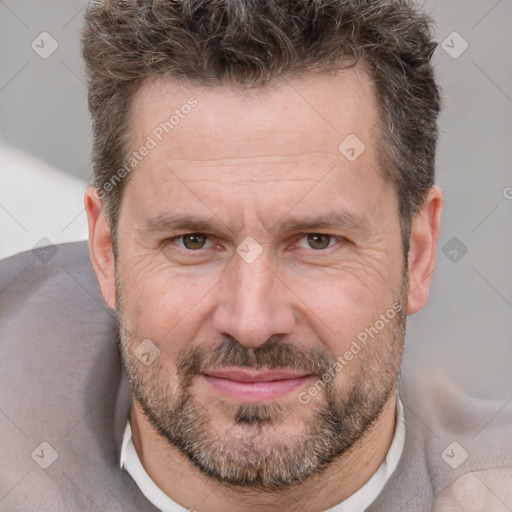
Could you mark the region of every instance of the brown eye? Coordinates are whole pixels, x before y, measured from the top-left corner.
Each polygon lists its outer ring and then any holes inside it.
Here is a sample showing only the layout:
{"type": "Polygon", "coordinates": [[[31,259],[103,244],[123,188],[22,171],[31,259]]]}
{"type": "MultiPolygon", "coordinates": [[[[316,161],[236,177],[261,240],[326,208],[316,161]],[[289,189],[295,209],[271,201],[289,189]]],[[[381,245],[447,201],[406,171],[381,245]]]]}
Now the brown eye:
{"type": "Polygon", "coordinates": [[[329,247],[331,243],[331,239],[332,239],[331,235],[321,234],[316,233],[306,234],[308,244],[312,249],[319,250],[325,249],[329,247]]]}
{"type": "Polygon", "coordinates": [[[189,234],[183,235],[177,238],[178,242],[181,239],[183,247],[189,250],[197,250],[202,249],[205,245],[208,239],[206,235],[196,233],[189,234]]]}

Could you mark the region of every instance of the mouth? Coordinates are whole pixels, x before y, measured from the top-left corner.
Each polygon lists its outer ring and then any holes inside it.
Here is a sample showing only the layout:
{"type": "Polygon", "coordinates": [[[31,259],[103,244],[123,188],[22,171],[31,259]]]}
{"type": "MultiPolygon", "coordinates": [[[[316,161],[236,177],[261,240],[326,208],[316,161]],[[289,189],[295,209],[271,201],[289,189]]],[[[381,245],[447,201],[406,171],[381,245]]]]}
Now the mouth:
{"type": "Polygon", "coordinates": [[[203,371],[201,376],[214,390],[229,398],[239,401],[253,403],[262,403],[281,398],[304,385],[311,378],[313,374],[284,370],[268,370],[258,371],[241,368],[222,368],[222,369],[203,371]]]}

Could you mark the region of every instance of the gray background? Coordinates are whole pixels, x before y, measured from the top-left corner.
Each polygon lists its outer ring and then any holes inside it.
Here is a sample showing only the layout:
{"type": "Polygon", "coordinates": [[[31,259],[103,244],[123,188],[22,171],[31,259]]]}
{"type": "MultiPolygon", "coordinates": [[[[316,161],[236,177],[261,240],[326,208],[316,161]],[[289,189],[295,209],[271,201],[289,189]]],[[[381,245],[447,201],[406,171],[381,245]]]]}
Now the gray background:
{"type": "MultiPolygon", "coordinates": [[[[460,48],[460,41],[450,36],[455,30],[468,42],[469,48],[455,60],[440,47],[436,50],[435,63],[439,81],[444,91],[445,108],[440,121],[441,133],[438,157],[438,184],[443,188],[445,201],[437,267],[434,274],[429,303],[425,309],[409,319],[406,360],[403,370],[413,378],[419,378],[423,371],[448,374],[466,390],[476,395],[512,398],[512,201],[504,196],[512,197],[512,143],[512,32],[509,27],[512,20],[512,0],[438,0],[426,2],[426,8],[437,21],[437,41],[446,40],[456,50],[460,48]],[[461,246],[467,247],[467,253],[461,257],[461,246]],[[458,251],[454,262],[454,249],[458,251]]],[[[90,129],[78,42],[84,0],[38,1],[0,0],[0,134],[5,142],[85,180],[89,177],[89,155],[90,129]],[[48,59],[41,59],[31,48],[31,42],[43,31],[50,33],[60,46],[48,59]]]]}

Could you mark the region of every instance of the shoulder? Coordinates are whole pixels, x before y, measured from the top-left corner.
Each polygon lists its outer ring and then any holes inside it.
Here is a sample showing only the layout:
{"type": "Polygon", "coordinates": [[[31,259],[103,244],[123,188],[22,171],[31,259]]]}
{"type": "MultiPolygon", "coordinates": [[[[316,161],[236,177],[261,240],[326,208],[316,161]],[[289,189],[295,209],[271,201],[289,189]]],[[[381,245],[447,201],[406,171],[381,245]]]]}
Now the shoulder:
{"type": "Polygon", "coordinates": [[[54,504],[54,509],[85,510],[91,506],[85,495],[101,500],[103,509],[107,508],[107,494],[122,496],[122,488],[127,485],[117,467],[113,434],[114,409],[120,377],[120,368],[116,346],[116,322],[102,301],[89,260],[87,242],[53,246],[19,254],[0,262],[0,407],[2,422],[2,438],[0,448],[4,464],[0,466],[0,485],[5,491],[2,503],[6,510],[28,510],[33,503],[54,504]]]}
{"type": "Polygon", "coordinates": [[[498,508],[488,508],[490,503],[512,503],[512,401],[505,399],[480,399],[467,395],[445,379],[435,376],[405,381],[402,386],[402,394],[409,436],[421,438],[423,447],[415,456],[425,458],[425,465],[435,498],[433,511],[452,511],[502,510],[498,508]]]}

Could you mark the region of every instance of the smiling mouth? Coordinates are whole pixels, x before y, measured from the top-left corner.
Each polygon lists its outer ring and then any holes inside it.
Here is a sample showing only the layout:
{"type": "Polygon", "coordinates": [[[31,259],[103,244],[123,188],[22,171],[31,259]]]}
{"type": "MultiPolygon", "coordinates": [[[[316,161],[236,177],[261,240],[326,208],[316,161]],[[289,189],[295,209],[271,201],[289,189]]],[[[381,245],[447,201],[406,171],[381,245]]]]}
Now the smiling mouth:
{"type": "Polygon", "coordinates": [[[203,371],[201,375],[208,384],[216,391],[223,395],[238,401],[256,403],[260,403],[278,399],[286,395],[304,385],[313,375],[302,372],[283,370],[268,370],[258,371],[242,368],[224,368],[220,369],[203,371]]]}

